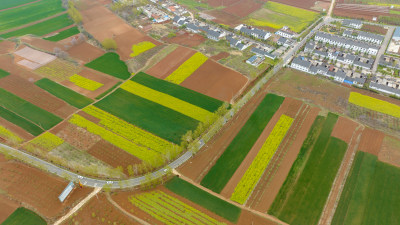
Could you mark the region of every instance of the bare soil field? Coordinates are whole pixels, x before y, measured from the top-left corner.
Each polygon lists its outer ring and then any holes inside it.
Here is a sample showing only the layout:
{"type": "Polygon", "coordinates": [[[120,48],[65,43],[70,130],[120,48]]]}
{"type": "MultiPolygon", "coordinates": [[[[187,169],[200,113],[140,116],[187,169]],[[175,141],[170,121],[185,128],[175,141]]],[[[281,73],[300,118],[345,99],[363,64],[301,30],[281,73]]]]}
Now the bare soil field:
{"type": "Polygon", "coordinates": [[[260,103],[267,93],[266,89],[270,82],[264,85],[260,91],[255,94],[255,96],[249,100],[247,104],[243,106],[237,114],[230,120],[227,123],[221,130],[218,134],[217,134],[201,149],[196,153],[196,155],[180,167],[178,169],[179,173],[180,173],[187,177],[196,182],[200,182],[228,146],[237,134],[260,103]]]}
{"type": "Polygon", "coordinates": [[[208,0],[207,3],[214,7],[223,6],[230,6],[240,1],[241,0],[208,0]]]}
{"type": "MultiPolygon", "coordinates": [[[[121,207],[127,211],[151,224],[164,224],[149,215],[132,204],[128,199],[131,195],[143,193],[147,191],[131,191],[127,192],[118,192],[112,195],[112,199],[121,207]]],[[[159,190],[173,197],[178,199],[188,205],[198,210],[219,221],[228,224],[232,224],[227,220],[211,212],[206,209],[170,191],[166,188],[162,186],[159,186],[149,191],[159,190]]]]}
{"type": "Polygon", "coordinates": [[[370,128],[366,127],[363,132],[361,138],[358,150],[366,152],[378,156],[380,150],[382,145],[385,134],[380,131],[370,128]]]}
{"type": "Polygon", "coordinates": [[[4,222],[4,220],[6,220],[19,206],[18,202],[15,201],[7,198],[6,196],[2,195],[0,195],[0,223],[4,222]]]}
{"type": "Polygon", "coordinates": [[[0,187],[3,191],[3,194],[16,201],[24,205],[50,220],[53,220],[62,215],[77,202],[81,200],[93,190],[90,188],[76,188],[63,204],[58,199],[58,197],[67,185],[69,183],[62,179],[43,172],[35,168],[33,168],[21,163],[13,161],[0,162],[1,179],[0,177],[0,187]]]}
{"type": "Polygon", "coordinates": [[[211,57],[209,58],[215,61],[217,61],[228,57],[231,55],[227,52],[222,52],[218,53],[218,54],[211,57]]]}
{"type": "MultiPolygon", "coordinates": [[[[318,0],[295,0],[297,1],[291,0],[275,0],[273,1],[278,2],[284,4],[289,5],[300,8],[308,9],[310,10],[314,5],[315,7],[315,2],[318,0]]],[[[331,2],[328,0],[321,0],[325,2],[331,2]]],[[[267,0],[265,0],[266,3],[267,0]]]]}
{"type": "Polygon", "coordinates": [[[231,102],[236,96],[240,94],[242,90],[248,82],[248,78],[237,72],[221,65],[212,60],[207,60],[204,64],[197,69],[191,76],[180,84],[185,87],[204,94],[217,99],[224,101],[231,102]]]}
{"type": "Polygon", "coordinates": [[[277,225],[279,224],[264,218],[259,215],[253,213],[247,210],[242,210],[242,212],[240,216],[237,224],[240,225],[277,225]]]}
{"type": "Polygon", "coordinates": [[[332,130],[331,136],[335,137],[344,141],[349,144],[355,130],[358,125],[359,124],[347,118],[341,117],[340,116],[337,122],[334,127],[333,132],[332,130]]]}
{"type": "Polygon", "coordinates": [[[235,188],[258,153],[265,141],[280,118],[282,114],[293,114],[287,116],[292,116],[297,113],[301,106],[303,102],[289,98],[285,98],[282,104],[268,123],[259,137],[247,155],[233,175],[229,181],[221,192],[221,196],[222,195],[227,198],[230,198],[235,188]]]}
{"type": "Polygon", "coordinates": [[[295,98],[299,98],[304,101],[313,105],[317,105],[325,108],[332,112],[336,112],[343,114],[346,112],[348,99],[350,93],[350,89],[346,87],[338,85],[331,81],[307,74],[291,69],[285,69],[278,72],[272,79],[271,84],[268,89],[270,91],[285,96],[289,96],[295,98]]]}
{"type": "Polygon", "coordinates": [[[177,69],[177,68],[194,54],[197,52],[193,50],[185,47],[180,46],[152,67],[150,69],[146,70],[146,73],[152,76],[162,79],[164,79],[177,69]]]}
{"type": "Polygon", "coordinates": [[[127,170],[127,166],[130,165],[140,164],[141,160],[137,158],[123,150],[103,140],[101,140],[98,142],[90,148],[87,152],[98,159],[110,165],[115,168],[119,166],[122,166],[126,175],[129,175],[127,170]]]}
{"type": "Polygon", "coordinates": [[[66,50],[65,46],[62,44],[55,42],[53,42],[39,38],[27,35],[22,37],[21,36],[21,41],[26,44],[29,45],[33,46],[36,48],[46,52],[54,52],[54,48],[58,48],[62,50],[66,50]]]}
{"type": "Polygon", "coordinates": [[[70,218],[63,223],[64,225],[68,225],[72,224],[77,225],[88,225],[109,224],[113,224],[138,225],[140,224],[128,216],[118,209],[107,199],[106,194],[102,193],[94,197],[86,204],[75,214],[70,218]]]}
{"type": "Polygon", "coordinates": [[[7,40],[3,40],[5,41],[0,42],[0,54],[5,54],[13,52],[14,48],[15,50],[16,45],[15,43],[7,40]]]}
{"type": "Polygon", "coordinates": [[[33,82],[40,79],[42,78],[40,76],[33,73],[32,72],[22,68],[22,67],[16,65],[12,56],[7,54],[3,54],[5,55],[0,55],[0,68],[7,71],[12,74],[17,74],[21,77],[33,82]]]}
{"type": "Polygon", "coordinates": [[[84,77],[89,79],[100,83],[104,85],[94,91],[91,91],[80,87],[71,82],[72,81],[66,80],[62,81],[61,84],[77,92],[90,98],[94,98],[106,91],[115,85],[118,81],[117,79],[111,76],[106,75],[102,73],[86,67],[84,67],[79,73],[80,76],[84,77]]]}
{"type": "Polygon", "coordinates": [[[79,149],[83,150],[87,150],[91,149],[94,145],[100,141],[101,139],[100,137],[89,132],[82,128],[70,123],[66,121],[61,124],[58,125],[53,129],[50,131],[55,134],[73,146],[79,149]]]}
{"type": "Polygon", "coordinates": [[[381,34],[382,35],[386,35],[387,31],[387,29],[386,29],[381,26],[369,24],[363,24],[362,28],[360,29],[363,31],[375,33],[381,34]]]}
{"type": "Polygon", "coordinates": [[[261,212],[267,212],[274,200],[286,178],[294,161],[295,161],[303,143],[315,119],[320,111],[320,109],[316,107],[310,107],[309,105],[303,104],[303,106],[296,117],[292,126],[289,130],[287,135],[279,147],[266,171],[260,180],[249,199],[246,205],[261,212]]]}
{"type": "Polygon", "coordinates": [[[196,34],[185,32],[179,32],[176,36],[170,39],[166,39],[166,41],[170,43],[174,43],[185,46],[190,47],[195,47],[199,45],[205,41],[205,38],[202,36],[198,34],[196,34]]]}
{"type": "Polygon", "coordinates": [[[400,167],[400,140],[394,137],[389,136],[385,136],[383,140],[382,147],[379,153],[378,154],[378,159],[381,161],[391,164],[395,166],[400,167]]]}
{"type": "Polygon", "coordinates": [[[33,84],[33,83],[26,80],[16,75],[10,75],[1,79],[0,87],[18,96],[39,107],[45,110],[55,114],[63,118],[67,117],[77,110],[75,107],[69,105],[63,101],[54,96],[33,84]]]}
{"type": "Polygon", "coordinates": [[[241,17],[245,17],[252,13],[253,12],[261,8],[263,4],[258,2],[256,2],[253,0],[242,0],[238,2],[227,7],[222,10],[225,12],[231,14],[235,16],[241,17]]]}
{"type": "Polygon", "coordinates": [[[163,44],[141,33],[137,30],[133,28],[128,31],[120,35],[118,35],[113,39],[116,41],[118,48],[117,47],[117,52],[124,61],[125,61],[131,58],[130,55],[132,52],[132,47],[133,45],[144,41],[148,41],[153,43],[157,46],[163,44]]]}
{"type": "Polygon", "coordinates": [[[369,20],[372,20],[373,17],[377,17],[383,15],[390,15],[389,12],[389,7],[385,6],[368,5],[354,4],[349,4],[337,3],[333,11],[334,15],[348,17],[357,18],[361,18],[369,20]]]}
{"type": "Polygon", "coordinates": [[[86,42],[83,42],[83,43],[76,45],[67,50],[67,53],[72,57],[76,59],[80,60],[85,64],[99,57],[105,53],[102,49],[96,47],[86,42]]]}
{"type": "Polygon", "coordinates": [[[241,23],[241,20],[242,18],[228,13],[221,10],[213,10],[211,11],[207,11],[206,13],[216,18],[213,21],[220,24],[224,24],[233,27],[241,23]]]}
{"type": "Polygon", "coordinates": [[[3,126],[8,129],[12,132],[16,134],[20,137],[27,141],[33,139],[34,137],[34,136],[26,131],[20,127],[8,121],[1,117],[0,118],[0,125],[3,126]]]}

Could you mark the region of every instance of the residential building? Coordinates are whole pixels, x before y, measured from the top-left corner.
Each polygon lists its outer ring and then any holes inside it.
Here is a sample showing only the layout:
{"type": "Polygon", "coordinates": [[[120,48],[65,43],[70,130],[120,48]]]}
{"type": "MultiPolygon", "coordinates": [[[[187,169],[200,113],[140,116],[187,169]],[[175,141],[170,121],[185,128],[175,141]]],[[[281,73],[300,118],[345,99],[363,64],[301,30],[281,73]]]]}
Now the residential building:
{"type": "Polygon", "coordinates": [[[187,23],[186,25],[186,29],[194,33],[199,33],[200,31],[198,26],[192,23],[187,23]]]}
{"type": "Polygon", "coordinates": [[[393,40],[397,42],[400,42],[400,27],[397,27],[394,32],[393,36],[392,37],[393,40]]]}
{"type": "Polygon", "coordinates": [[[251,57],[247,60],[246,59],[246,63],[254,66],[257,67],[263,62],[265,58],[263,56],[257,55],[255,55],[251,57]]]}
{"type": "Polygon", "coordinates": [[[342,25],[348,27],[354,28],[357,29],[361,29],[362,25],[363,25],[362,21],[353,19],[345,19],[342,21],[342,25]]]}
{"type": "Polygon", "coordinates": [[[242,41],[235,38],[231,36],[227,36],[226,38],[229,43],[230,43],[230,47],[236,48],[242,51],[249,47],[252,44],[250,43],[243,44],[242,41]]]}
{"type": "Polygon", "coordinates": [[[316,46],[314,42],[310,41],[306,43],[304,50],[306,52],[312,52],[315,48],[316,46]]]}
{"type": "Polygon", "coordinates": [[[265,50],[260,48],[253,47],[251,50],[251,52],[256,54],[257,55],[269,58],[273,60],[277,59],[276,58],[276,56],[265,50]]]}
{"type": "Polygon", "coordinates": [[[310,69],[312,65],[312,63],[303,57],[299,57],[301,56],[297,57],[292,60],[291,67],[292,68],[305,72],[310,73],[310,69]]]}
{"type": "Polygon", "coordinates": [[[271,33],[257,28],[247,26],[243,24],[240,25],[235,28],[235,29],[245,34],[253,37],[256,38],[263,40],[267,40],[271,35],[271,33]]]}
{"type": "Polygon", "coordinates": [[[276,31],[275,34],[285,38],[292,38],[296,35],[295,34],[286,30],[281,30],[283,29],[276,31]]]}
{"type": "Polygon", "coordinates": [[[384,40],[384,36],[379,35],[367,32],[361,31],[358,34],[357,39],[363,41],[371,42],[375,44],[380,45],[383,41],[384,40]]]}

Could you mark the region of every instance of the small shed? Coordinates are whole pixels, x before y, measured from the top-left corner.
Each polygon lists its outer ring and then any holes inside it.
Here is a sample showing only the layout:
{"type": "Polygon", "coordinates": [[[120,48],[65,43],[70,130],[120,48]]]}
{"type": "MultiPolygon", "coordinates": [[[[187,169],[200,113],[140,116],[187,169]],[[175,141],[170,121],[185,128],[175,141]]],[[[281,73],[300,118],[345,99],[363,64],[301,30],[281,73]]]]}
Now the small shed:
{"type": "Polygon", "coordinates": [[[63,191],[58,198],[59,198],[60,202],[64,202],[65,200],[71,193],[75,187],[75,184],[71,181],[63,191]]]}

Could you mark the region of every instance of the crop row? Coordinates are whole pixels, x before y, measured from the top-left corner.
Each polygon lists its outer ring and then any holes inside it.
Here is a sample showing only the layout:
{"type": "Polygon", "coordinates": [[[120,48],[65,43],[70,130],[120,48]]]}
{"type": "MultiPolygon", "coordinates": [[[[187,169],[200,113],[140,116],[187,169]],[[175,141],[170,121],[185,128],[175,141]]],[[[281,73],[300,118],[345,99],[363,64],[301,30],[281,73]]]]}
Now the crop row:
{"type": "Polygon", "coordinates": [[[72,75],[74,76],[69,77],[69,80],[76,85],[80,87],[90,91],[94,91],[103,86],[103,84],[89,79],[84,77],[77,74],[72,75]]]}
{"type": "Polygon", "coordinates": [[[80,115],[74,114],[69,122],[78,126],[87,129],[91,133],[100,136],[101,138],[122,149],[142,160],[149,162],[153,161],[160,156],[155,152],[143,147],[139,146],[120,136],[86,119],[80,115]]]}
{"type": "Polygon", "coordinates": [[[230,199],[241,204],[244,204],[252,192],[261,177],[286,134],[290,127],[293,121],[292,118],[285,115],[282,115],[265,142],[258,153],[256,157],[253,161],[250,166],[245,173],[236,187],[234,192],[230,199]]]}
{"type": "Polygon", "coordinates": [[[204,225],[213,224],[224,224],[207,215],[177,199],[161,191],[154,191],[133,196],[129,199],[132,204],[149,214],[153,217],[157,219],[166,224],[185,224],[189,225],[206,224],[204,225]]]}
{"type": "Polygon", "coordinates": [[[37,72],[46,77],[51,79],[55,81],[63,81],[67,79],[71,76],[78,73],[80,71],[79,67],[73,65],[68,63],[65,63],[59,60],[55,60],[35,70],[35,72],[37,72]]]}
{"type": "Polygon", "coordinates": [[[199,121],[204,122],[213,117],[213,113],[210,112],[204,109],[174,97],[147,87],[135,82],[129,80],[121,85],[121,88],[131,93],[166,107],[176,111],[199,121]]]}
{"type": "Polygon", "coordinates": [[[132,54],[131,52],[130,57],[134,57],[137,56],[142,53],[155,47],[156,45],[153,43],[148,41],[144,41],[142,42],[141,42],[132,46],[132,54]]]}
{"type": "Polygon", "coordinates": [[[117,117],[98,108],[94,106],[90,106],[83,109],[83,111],[101,120],[100,121],[99,124],[103,126],[107,129],[127,139],[140,145],[151,149],[163,154],[167,152],[165,151],[174,147],[173,144],[157,136],[152,134],[129,123],[117,117]]]}
{"type": "Polygon", "coordinates": [[[372,110],[382,113],[387,114],[394,117],[400,118],[400,107],[397,105],[365,95],[355,92],[351,92],[349,98],[349,102],[356,105],[372,110]]]}
{"type": "Polygon", "coordinates": [[[37,137],[29,142],[29,144],[47,151],[50,151],[55,148],[64,143],[64,140],[53,134],[49,132],[45,132],[45,133],[37,137]]]}
{"type": "Polygon", "coordinates": [[[199,52],[197,52],[190,58],[181,65],[172,73],[164,80],[166,80],[176,84],[180,84],[199,68],[203,63],[207,61],[208,58],[206,56],[199,52]]]}
{"type": "Polygon", "coordinates": [[[17,135],[12,132],[4,127],[0,125],[0,137],[4,138],[4,139],[13,141],[17,143],[22,143],[24,140],[17,135]]]}

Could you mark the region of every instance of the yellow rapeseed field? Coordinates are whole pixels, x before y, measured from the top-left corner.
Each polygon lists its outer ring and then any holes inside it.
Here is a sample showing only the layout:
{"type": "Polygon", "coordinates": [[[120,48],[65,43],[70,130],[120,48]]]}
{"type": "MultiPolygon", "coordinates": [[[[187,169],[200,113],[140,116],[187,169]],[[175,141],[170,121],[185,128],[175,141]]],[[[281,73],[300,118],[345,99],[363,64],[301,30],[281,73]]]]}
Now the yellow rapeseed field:
{"type": "Polygon", "coordinates": [[[187,60],[182,64],[171,74],[164,80],[166,80],[176,84],[180,84],[199,68],[203,63],[207,61],[208,58],[200,52],[196,52],[192,57],[187,60]]]}
{"type": "Polygon", "coordinates": [[[29,144],[47,151],[50,151],[55,148],[64,143],[64,140],[53,134],[49,132],[46,132],[41,135],[35,138],[29,142],[29,144]]]}
{"type": "Polygon", "coordinates": [[[355,92],[351,92],[349,98],[349,102],[356,105],[375,111],[389,115],[395,117],[400,118],[400,106],[381,100],[365,95],[355,92]]]}
{"type": "Polygon", "coordinates": [[[77,74],[73,75],[74,76],[69,77],[69,80],[76,85],[87,90],[94,91],[103,86],[103,84],[89,79],[84,77],[77,74]]]}

